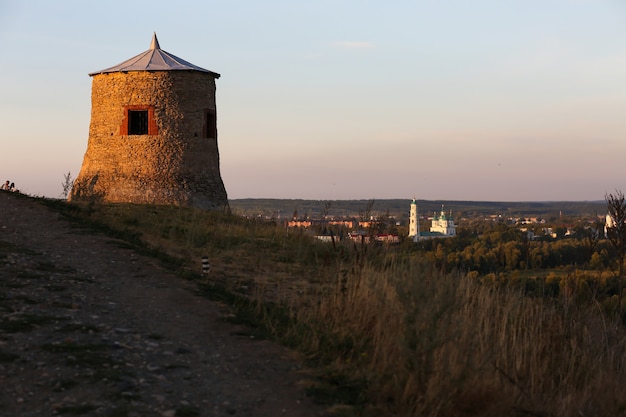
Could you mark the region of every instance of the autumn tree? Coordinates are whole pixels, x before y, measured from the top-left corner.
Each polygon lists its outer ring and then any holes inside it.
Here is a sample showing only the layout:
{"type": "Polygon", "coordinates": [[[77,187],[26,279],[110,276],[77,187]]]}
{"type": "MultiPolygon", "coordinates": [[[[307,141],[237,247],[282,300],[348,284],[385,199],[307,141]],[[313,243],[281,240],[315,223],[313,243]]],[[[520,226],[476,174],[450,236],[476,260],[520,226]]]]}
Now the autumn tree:
{"type": "Polygon", "coordinates": [[[616,250],[618,263],[619,277],[619,302],[618,306],[621,306],[624,283],[624,259],[626,255],[626,203],[624,195],[622,191],[616,190],[614,194],[608,192],[605,196],[605,200],[607,204],[607,209],[608,213],[606,225],[607,238],[616,250]]]}
{"type": "Polygon", "coordinates": [[[321,220],[322,219],[326,219],[326,218],[329,214],[330,209],[332,204],[331,201],[325,201],[323,206],[320,211],[321,220]]]}
{"type": "Polygon", "coordinates": [[[359,210],[359,213],[361,221],[368,221],[371,219],[373,207],[375,203],[375,199],[370,199],[366,204],[365,209],[361,210],[359,210]]]}
{"type": "Polygon", "coordinates": [[[584,245],[586,252],[587,261],[590,261],[598,245],[600,238],[600,233],[603,227],[601,223],[596,220],[593,224],[587,227],[580,225],[577,229],[575,233],[576,238],[581,241],[584,245]]]}

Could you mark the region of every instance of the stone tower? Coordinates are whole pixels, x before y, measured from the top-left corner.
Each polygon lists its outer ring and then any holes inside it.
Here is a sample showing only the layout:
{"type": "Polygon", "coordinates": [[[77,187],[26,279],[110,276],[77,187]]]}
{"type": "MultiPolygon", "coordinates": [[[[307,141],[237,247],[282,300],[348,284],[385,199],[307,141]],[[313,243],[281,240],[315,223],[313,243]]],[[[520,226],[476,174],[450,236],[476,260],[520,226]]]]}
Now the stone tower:
{"type": "Polygon", "coordinates": [[[227,195],[220,175],[216,115],[215,81],[221,75],[194,65],[160,49],[156,34],[152,38],[150,49],[116,66],[89,74],[92,78],[92,105],[88,144],[81,169],[69,197],[71,201],[86,200],[183,205],[211,209],[224,208],[227,204],[227,195]]]}

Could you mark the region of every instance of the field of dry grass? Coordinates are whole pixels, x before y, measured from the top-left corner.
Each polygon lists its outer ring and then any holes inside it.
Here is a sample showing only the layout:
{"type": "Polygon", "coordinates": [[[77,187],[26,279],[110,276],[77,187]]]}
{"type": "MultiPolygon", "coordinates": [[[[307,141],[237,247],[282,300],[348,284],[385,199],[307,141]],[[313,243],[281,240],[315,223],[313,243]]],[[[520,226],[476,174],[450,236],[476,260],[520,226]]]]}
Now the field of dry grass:
{"type": "Polygon", "coordinates": [[[458,272],[442,273],[413,251],[372,246],[338,246],[317,242],[303,233],[285,229],[281,225],[190,209],[125,205],[76,207],[61,203],[59,209],[73,217],[100,224],[134,244],[176,261],[181,274],[198,275],[201,256],[208,256],[213,269],[201,284],[209,296],[229,293],[241,316],[270,336],[306,354],[319,371],[320,382],[310,388],[317,398],[338,404],[337,412],[346,415],[461,416],[601,416],[626,414],[626,335],[623,325],[592,302],[578,303],[564,297],[546,299],[529,297],[518,291],[484,284],[474,277],[458,272]]]}

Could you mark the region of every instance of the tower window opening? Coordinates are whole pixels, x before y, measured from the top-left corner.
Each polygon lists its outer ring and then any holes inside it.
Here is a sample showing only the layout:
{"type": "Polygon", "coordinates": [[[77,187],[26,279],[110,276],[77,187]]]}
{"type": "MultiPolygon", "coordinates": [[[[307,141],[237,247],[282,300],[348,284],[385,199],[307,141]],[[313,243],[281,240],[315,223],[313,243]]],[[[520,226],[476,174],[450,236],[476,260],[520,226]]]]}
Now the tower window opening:
{"type": "Polygon", "coordinates": [[[211,110],[205,110],[205,120],[203,130],[204,137],[213,139],[217,138],[217,128],[216,113],[211,110]]]}
{"type": "Polygon", "coordinates": [[[128,110],[128,135],[147,135],[149,130],[148,129],[148,110],[128,110]]]}

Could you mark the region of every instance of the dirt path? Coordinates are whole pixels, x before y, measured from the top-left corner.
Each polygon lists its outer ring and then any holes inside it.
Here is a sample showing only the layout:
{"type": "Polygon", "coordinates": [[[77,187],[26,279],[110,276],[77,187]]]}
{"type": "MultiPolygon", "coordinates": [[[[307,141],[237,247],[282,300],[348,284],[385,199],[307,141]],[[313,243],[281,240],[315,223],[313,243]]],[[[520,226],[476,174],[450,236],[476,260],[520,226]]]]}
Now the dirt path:
{"type": "Polygon", "coordinates": [[[221,320],[228,311],[226,307],[194,295],[194,285],[174,276],[161,268],[152,260],[123,247],[119,242],[105,236],[84,233],[36,201],[0,191],[0,388],[0,417],[65,415],[114,416],[227,416],[266,417],[283,416],[304,417],[325,415],[323,409],[307,399],[300,381],[306,378],[298,363],[288,351],[267,341],[258,341],[242,335],[237,327],[221,320]]]}

